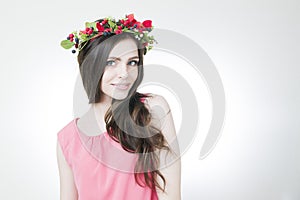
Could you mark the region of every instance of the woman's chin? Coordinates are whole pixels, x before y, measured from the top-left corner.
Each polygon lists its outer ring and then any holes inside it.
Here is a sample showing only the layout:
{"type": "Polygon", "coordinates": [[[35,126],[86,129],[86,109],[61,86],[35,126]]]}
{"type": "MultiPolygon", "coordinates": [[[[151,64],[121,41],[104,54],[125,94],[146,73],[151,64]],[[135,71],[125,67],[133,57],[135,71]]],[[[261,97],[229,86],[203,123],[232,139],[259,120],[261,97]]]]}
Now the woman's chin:
{"type": "Polygon", "coordinates": [[[127,98],[130,90],[130,87],[125,89],[120,90],[118,89],[114,89],[111,95],[112,98],[118,100],[123,100],[127,98]]]}
{"type": "Polygon", "coordinates": [[[128,96],[128,92],[124,93],[118,93],[113,95],[113,99],[119,100],[123,100],[128,96]]]}

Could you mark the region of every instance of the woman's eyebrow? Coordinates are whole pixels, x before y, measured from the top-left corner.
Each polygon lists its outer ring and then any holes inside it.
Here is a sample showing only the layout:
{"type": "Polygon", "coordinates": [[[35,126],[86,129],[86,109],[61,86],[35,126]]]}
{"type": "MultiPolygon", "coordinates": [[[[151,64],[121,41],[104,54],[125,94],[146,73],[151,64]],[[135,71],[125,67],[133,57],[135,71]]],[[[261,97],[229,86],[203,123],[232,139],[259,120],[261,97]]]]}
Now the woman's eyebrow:
{"type": "MultiPolygon", "coordinates": [[[[121,60],[119,57],[111,57],[107,58],[110,59],[121,60]]],[[[133,56],[133,57],[128,58],[131,59],[140,58],[137,56],[133,56]]]]}

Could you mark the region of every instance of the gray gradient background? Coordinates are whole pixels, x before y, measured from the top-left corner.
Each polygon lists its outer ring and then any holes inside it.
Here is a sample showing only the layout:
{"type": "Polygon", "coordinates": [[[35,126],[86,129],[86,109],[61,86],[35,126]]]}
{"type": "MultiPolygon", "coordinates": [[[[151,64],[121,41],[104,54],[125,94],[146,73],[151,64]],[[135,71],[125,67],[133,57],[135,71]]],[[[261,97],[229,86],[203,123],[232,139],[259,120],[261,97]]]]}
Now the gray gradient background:
{"type": "Polygon", "coordinates": [[[224,85],[226,97],[226,119],[221,138],[212,153],[203,160],[198,160],[201,143],[201,137],[183,157],[182,184],[182,195],[185,200],[300,200],[300,128],[299,124],[300,98],[299,88],[300,82],[299,58],[300,48],[300,2],[295,0],[257,1],[227,1],[223,0],[209,1],[143,1],[139,0],[125,1],[32,1],[11,1],[0,7],[1,37],[1,100],[0,181],[0,199],[25,199],[36,200],[59,199],[59,180],[56,159],[56,134],[72,117],[72,109],[74,80],[78,73],[75,57],[60,47],[59,42],[71,31],[83,26],[83,22],[109,15],[120,17],[127,13],[134,12],[138,18],[152,19],[155,26],[180,32],[198,43],[207,53],[216,65],[224,85]]]}

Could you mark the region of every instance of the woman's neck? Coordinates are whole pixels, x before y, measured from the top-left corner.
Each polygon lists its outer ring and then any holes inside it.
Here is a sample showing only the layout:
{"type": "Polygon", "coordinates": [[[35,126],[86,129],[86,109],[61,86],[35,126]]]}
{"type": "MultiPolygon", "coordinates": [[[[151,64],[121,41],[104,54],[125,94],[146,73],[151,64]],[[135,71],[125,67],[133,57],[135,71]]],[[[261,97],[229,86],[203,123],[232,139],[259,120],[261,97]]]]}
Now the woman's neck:
{"type": "Polygon", "coordinates": [[[107,111],[110,108],[112,100],[111,98],[101,98],[99,102],[95,103],[92,104],[91,109],[91,110],[94,115],[98,125],[102,130],[106,126],[104,118],[107,111]]]}
{"type": "Polygon", "coordinates": [[[104,116],[107,111],[111,105],[110,103],[106,103],[98,102],[100,103],[96,103],[92,104],[91,108],[94,110],[94,114],[97,116],[104,116]]]}

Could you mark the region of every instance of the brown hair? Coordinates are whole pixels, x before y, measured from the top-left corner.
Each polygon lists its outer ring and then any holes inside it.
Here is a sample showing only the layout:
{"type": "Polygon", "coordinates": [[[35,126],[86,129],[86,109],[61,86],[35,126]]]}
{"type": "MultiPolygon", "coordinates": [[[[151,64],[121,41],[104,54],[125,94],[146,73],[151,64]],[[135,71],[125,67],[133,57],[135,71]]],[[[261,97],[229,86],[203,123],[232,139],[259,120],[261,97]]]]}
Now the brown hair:
{"type": "MultiPolygon", "coordinates": [[[[113,99],[111,106],[105,115],[106,129],[110,137],[114,140],[120,143],[123,149],[129,152],[138,154],[138,159],[135,168],[135,181],[141,186],[145,186],[140,183],[140,180],[153,190],[155,190],[155,185],[164,192],[166,183],[165,179],[158,169],[159,165],[159,157],[155,150],[165,149],[170,150],[163,135],[159,129],[151,125],[150,124],[152,118],[150,112],[145,106],[141,99],[149,96],[136,92],[137,88],[143,80],[143,62],[144,48],[136,38],[130,33],[123,33],[116,35],[112,34],[95,38],[93,41],[88,41],[79,53],[77,57],[84,88],[88,96],[89,103],[96,103],[100,101],[101,92],[100,87],[101,80],[109,54],[113,48],[119,41],[130,38],[135,41],[137,45],[139,58],[138,67],[138,76],[136,80],[125,99],[121,100],[113,99]],[[163,189],[159,184],[157,180],[158,176],[162,179],[164,184],[163,189]]],[[[103,20],[96,20],[100,22],[103,20]]]]}

